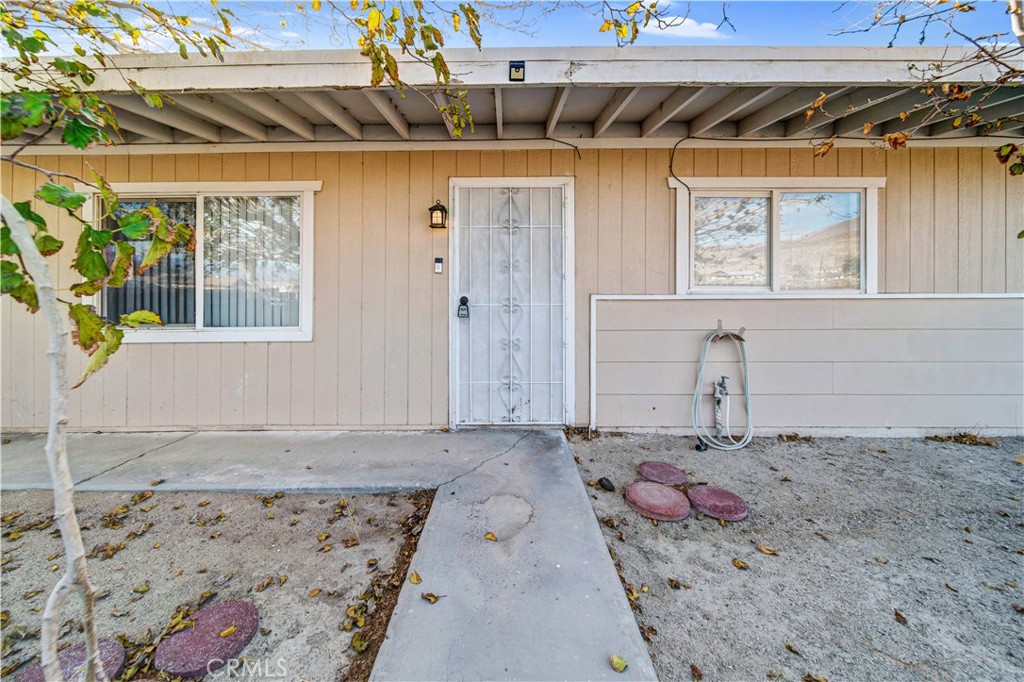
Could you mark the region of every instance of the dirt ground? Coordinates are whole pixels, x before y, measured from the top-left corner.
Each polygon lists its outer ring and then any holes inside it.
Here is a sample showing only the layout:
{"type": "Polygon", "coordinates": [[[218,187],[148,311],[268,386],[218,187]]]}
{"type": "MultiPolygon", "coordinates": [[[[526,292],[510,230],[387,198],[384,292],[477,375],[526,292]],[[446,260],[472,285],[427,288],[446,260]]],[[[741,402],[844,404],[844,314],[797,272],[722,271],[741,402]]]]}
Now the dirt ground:
{"type": "MultiPolygon", "coordinates": [[[[100,637],[124,635],[136,642],[161,631],[182,603],[196,604],[203,594],[209,603],[232,599],[249,599],[258,607],[261,630],[241,655],[274,674],[286,669],[288,680],[334,681],[348,677],[351,660],[359,657],[348,644],[357,628],[343,632],[348,607],[370,604],[363,616],[367,630],[379,619],[381,636],[390,610],[359,599],[369,590],[380,592],[402,548],[409,545],[409,518],[416,522],[425,515],[423,496],[376,495],[348,498],[343,505],[337,496],[305,495],[256,496],[249,494],[162,493],[157,485],[151,498],[141,499],[129,493],[82,493],[75,495],[87,550],[99,548],[88,564],[95,587],[108,594],[96,603],[100,637]]],[[[1,598],[3,611],[4,679],[13,679],[38,652],[40,611],[64,564],[61,544],[52,527],[24,529],[47,519],[52,512],[52,496],[45,492],[5,492],[2,497],[3,529],[1,598]]],[[[81,619],[79,599],[69,600],[65,619],[81,619]]],[[[75,623],[66,625],[65,641],[81,641],[75,623]]],[[[225,669],[207,679],[227,679],[225,669]]],[[[374,655],[374,641],[363,656],[374,655]]]]}
{"type": "Polygon", "coordinates": [[[971,446],[914,439],[819,439],[808,443],[758,439],[741,452],[693,451],[694,438],[659,435],[602,436],[586,442],[578,434],[571,442],[585,481],[607,476],[618,488],[613,494],[596,487],[591,493],[597,518],[610,521],[601,525],[625,582],[634,586],[638,622],[647,634],[657,670],[662,680],[868,680],[1024,680],[1024,504],[1024,440],[1004,438],[997,447],[971,446]],[[668,461],[690,472],[690,480],[728,488],[744,497],[751,509],[748,520],[723,526],[709,518],[654,525],[626,506],[621,491],[636,478],[635,465],[648,459],[668,461]],[[744,571],[733,565],[734,557],[749,565],[744,571]],[[669,587],[669,577],[679,582],[679,589],[669,587]],[[762,554],[759,544],[778,555],[762,554]]]}

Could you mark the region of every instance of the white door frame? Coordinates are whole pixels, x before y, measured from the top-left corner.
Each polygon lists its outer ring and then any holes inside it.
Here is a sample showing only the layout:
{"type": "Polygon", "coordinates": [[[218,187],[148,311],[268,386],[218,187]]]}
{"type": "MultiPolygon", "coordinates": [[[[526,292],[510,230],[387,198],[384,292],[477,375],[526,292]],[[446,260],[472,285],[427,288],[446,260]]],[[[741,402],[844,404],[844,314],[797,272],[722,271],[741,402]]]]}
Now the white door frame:
{"type": "Polygon", "coordinates": [[[449,304],[447,312],[449,319],[449,428],[458,428],[458,342],[456,308],[456,289],[460,265],[458,245],[458,213],[457,190],[461,188],[491,188],[510,187],[547,188],[562,187],[564,200],[563,289],[563,424],[569,425],[575,423],[575,309],[574,286],[575,275],[574,254],[574,177],[566,176],[535,177],[451,177],[449,183],[449,217],[448,290],[449,304]]]}

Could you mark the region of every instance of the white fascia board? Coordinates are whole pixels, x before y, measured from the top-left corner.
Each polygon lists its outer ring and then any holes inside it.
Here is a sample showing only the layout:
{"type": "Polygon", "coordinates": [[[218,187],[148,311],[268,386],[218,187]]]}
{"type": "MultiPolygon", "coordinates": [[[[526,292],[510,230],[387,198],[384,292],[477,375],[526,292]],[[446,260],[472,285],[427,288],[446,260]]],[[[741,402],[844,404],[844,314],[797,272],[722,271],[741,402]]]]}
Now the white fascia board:
{"type": "MultiPolygon", "coordinates": [[[[526,87],[600,86],[741,85],[915,85],[920,82],[908,68],[909,63],[950,63],[970,56],[967,49],[845,47],[839,48],[778,47],[672,47],[634,48],[587,48],[453,49],[444,51],[456,86],[463,87],[491,87],[508,85],[508,60],[528,61],[526,87]]],[[[107,68],[96,65],[97,78],[91,90],[109,92],[130,92],[129,79],[148,89],[166,92],[273,91],[283,89],[353,89],[369,87],[370,63],[355,50],[321,50],[311,51],[226,52],[223,62],[193,54],[187,62],[175,54],[109,56],[107,68]]],[[[433,68],[406,57],[398,62],[404,81],[414,87],[432,87],[437,84],[433,68]]],[[[990,81],[997,77],[995,69],[983,63],[971,63],[944,80],[961,82],[990,81]]],[[[4,90],[11,85],[4,77],[4,90]]]]}

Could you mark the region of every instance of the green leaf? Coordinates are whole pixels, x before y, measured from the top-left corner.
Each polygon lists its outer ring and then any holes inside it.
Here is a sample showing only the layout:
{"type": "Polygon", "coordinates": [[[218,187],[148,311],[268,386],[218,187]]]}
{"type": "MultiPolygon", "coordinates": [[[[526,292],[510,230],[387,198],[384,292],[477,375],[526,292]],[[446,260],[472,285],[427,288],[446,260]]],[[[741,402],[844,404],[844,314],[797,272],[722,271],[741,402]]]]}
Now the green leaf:
{"type": "Polygon", "coordinates": [[[10,229],[6,226],[0,227],[0,252],[4,255],[14,255],[20,252],[16,244],[11,237],[10,229]]]}
{"type": "Polygon", "coordinates": [[[153,239],[151,245],[138,269],[138,274],[142,274],[162,259],[162,258],[171,253],[174,247],[174,243],[160,239],[153,239]]]}
{"type": "Polygon", "coordinates": [[[63,131],[62,138],[64,142],[77,149],[85,149],[101,138],[101,130],[97,127],[86,123],[77,118],[67,118],[63,131]]]}
{"type": "Polygon", "coordinates": [[[73,341],[87,352],[92,352],[103,340],[104,321],[96,314],[94,306],[79,304],[72,304],[69,308],[69,316],[72,322],[72,335],[73,341]]]}
{"type": "Polygon", "coordinates": [[[59,252],[62,247],[64,242],[47,233],[40,233],[35,236],[35,243],[40,252],[44,256],[49,256],[59,252]]]}
{"type": "Polygon", "coordinates": [[[74,210],[80,207],[88,198],[86,194],[76,192],[69,188],[52,182],[47,182],[37,190],[36,195],[38,198],[51,205],[70,210],[74,210]]]}
{"type": "Polygon", "coordinates": [[[622,673],[627,667],[627,662],[620,656],[616,654],[612,654],[610,658],[611,667],[614,671],[618,673],[622,673]]]}
{"type": "Polygon", "coordinates": [[[95,249],[100,250],[104,249],[110,242],[113,236],[112,231],[103,229],[99,230],[93,228],[89,233],[89,242],[95,249]]]}
{"type": "Polygon", "coordinates": [[[86,228],[79,239],[78,250],[73,266],[85,279],[90,281],[105,280],[110,274],[106,261],[101,252],[96,251],[89,242],[89,235],[92,231],[86,228]]]}
{"type": "Polygon", "coordinates": [[[107,284],[112,287],[120,287],[124,285],[130,276],[135,250],[134,246],[128,242],[120,241],[116,243],[116,255],[110,269],[111,273],[107,284]]]}
{"type": "Polygon", "coordinates": [[[141,324],[149,324],[162,325],[164,324],[159,315],[154,312],[147,310],[137,310],[129,314],[121,315],[120,320],[120,324],[136,328],[141,324]]]}
{"type": "Polygon", "coordinates": [[[21,272],[17,263],[6,261],[0,261],[0,293],[10,293],[25,281],[25,276],[21,272]]]}
{"type": "Polygon", "coordinates": [[[22,217],[27,221],[34,224],[43,229],[46,229],[47,225],[45,219],[36,213],[31,208],[31,202],[26,201],[13,204],[14,207],[22,217]]]}
{"type": "Polygon", "coordinates": [[[123,331],[113,325],[107,325],[103,330],[103,338],[92,353],[92,357],[90,362],[82,376],[71,388],[76,388],[82,385],[88,377],[104,366],[119,347],[123,338],[123,331]]]}
{"type": "Polygon", "coordinates": [[[13,289],[10,294],[14,299],[24,304],[28,308],[30,313],[35,313],[39,308],[37,293],[34,284],[26,278],[21,284],[13,289]]]}
{"type": "Polygon", "coordinates": [[[80,297],[85,296],[91,296],[102,290],[104,286],[104,280],[99,280],[95,281],[85,281],[77,283],[71,286],[70,289],[75,295],[80,297]]]}
{"type": "Polygon", "coordinates": [[[142,239],[148,236],[152,222],[150,215],[143,211],[134,211],[120,218],[119,223],[119,228],[124,236],[129,239],[136,240],[142,239]]]}
{"type": "Polygon", "coordinates": [[[1020,239],[1024,240],[1024,230],[1022,230],[1017,234],[1017,238],[1020,239]]]}

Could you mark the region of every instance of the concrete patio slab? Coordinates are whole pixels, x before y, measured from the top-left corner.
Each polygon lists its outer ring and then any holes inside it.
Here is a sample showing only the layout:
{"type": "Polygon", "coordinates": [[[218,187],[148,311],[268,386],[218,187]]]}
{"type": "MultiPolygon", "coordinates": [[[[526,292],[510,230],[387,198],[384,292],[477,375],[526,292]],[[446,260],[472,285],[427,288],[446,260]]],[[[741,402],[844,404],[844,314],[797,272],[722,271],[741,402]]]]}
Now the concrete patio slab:
{"type": "MultiPolygon", "coordinates": [[[[69,458],[77,491],[134,491],[146,489],[152,480],[164,479],[160,490],[258,492],[321,492],[337,494],[411,491],[436,487],[467,472],[508,447],[522,434],[508,431],[424,432],[343,432],[297,431],[271,432],[110,433],[69,435],[69,458]]],[[[0,489],[49,488],[49,477],[43,451],[44,435],[11,435],[12,441],[0,451],[0,489]]]]}
{"type": "Polygon", "coordinates": [[[510,449],[438,489],[411,568],[420,573],[422,584],[405,582],[372,675],[373,680],[539,680],[656,679],[654,668],[622,588],[564,436],[558,431],[517,433],[510,449]],[[608,661],[613,652],[629,662],[624,674],[614,673],[608,661]],[[421,598],[421,593],[432,593],[441,597],[434,605],[421,598]],[[498,541],[484,539],[491,532],[498,541]]]}

